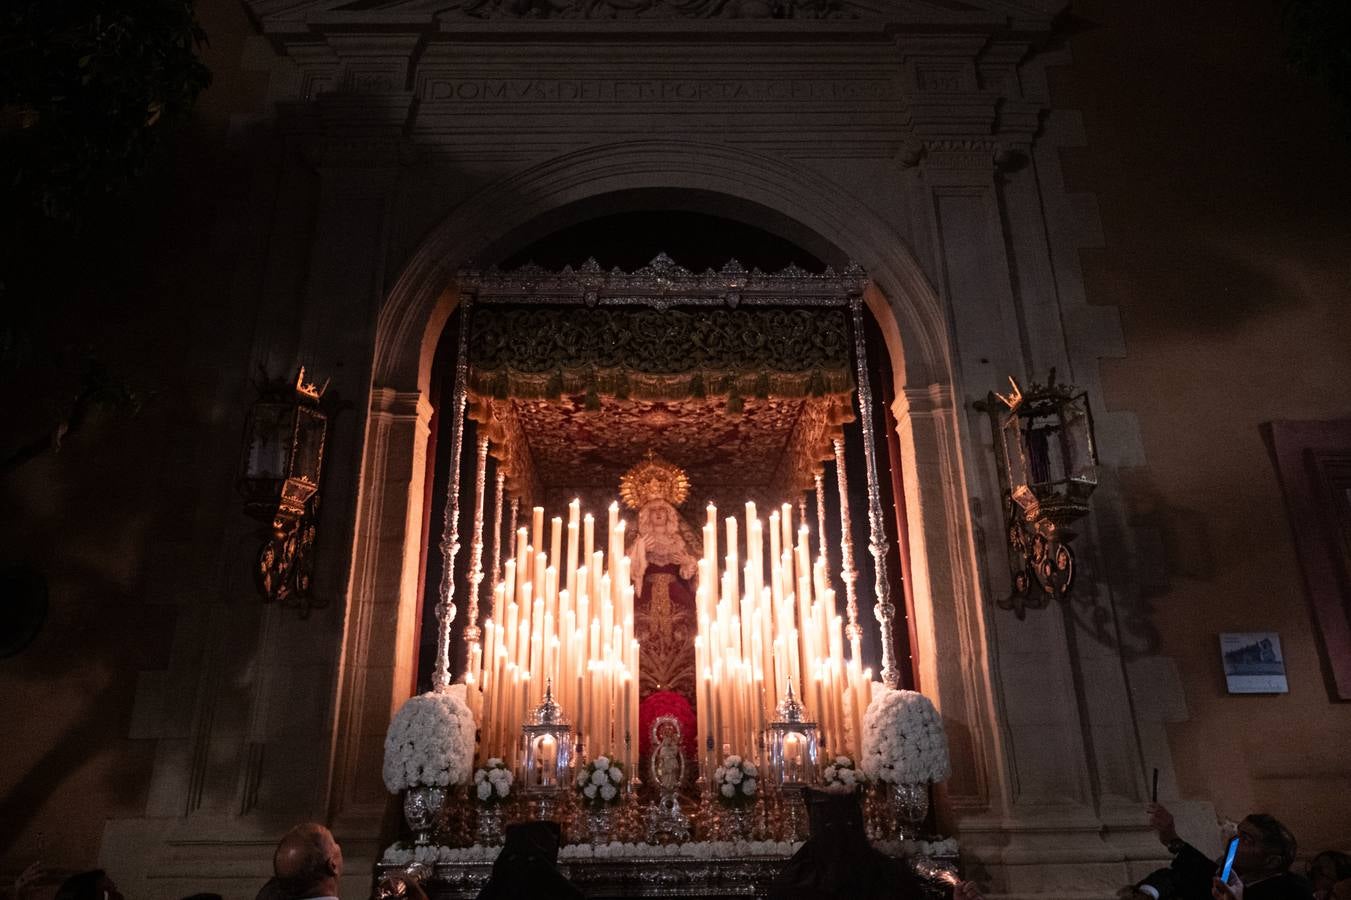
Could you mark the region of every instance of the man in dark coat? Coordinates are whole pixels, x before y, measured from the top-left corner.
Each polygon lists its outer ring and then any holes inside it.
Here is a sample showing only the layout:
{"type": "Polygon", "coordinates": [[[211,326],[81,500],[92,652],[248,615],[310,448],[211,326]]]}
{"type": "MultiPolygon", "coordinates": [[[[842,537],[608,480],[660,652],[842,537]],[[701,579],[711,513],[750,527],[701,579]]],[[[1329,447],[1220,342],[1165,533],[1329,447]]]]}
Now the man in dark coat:
{"type": "MultiPolygon", "coordinates": [[[[810,837],[788,862],[767,893],[769,900],[892,900],[899,897],[917,900],[925,896],[924,888],[908,863],[883,855],[867,842],[859,800],[854,793],[838,793],[807,789],[804,796],[808,813],[810,837]]],[[[955,882],[953,886],[953,900],[981,900],[981,896],[970,882],[955,882]]]]}
{"type": "Polygon", "coordinates": [[[1308,881],[1288,870],[1295,860],[1297,847],[1295,839],[1287,827],[1268,814],[1251,814],[1238,827],[1238,844],[1230,886],[1217,881],[1221,865],[1179,837],[1172,814],[1160,804],[1150,804],[1150,822],[1174,858],[1169,868],[1157,870],[1135,886],[1135,894],[1159,900],[1312,900],[1312,892],[1308,881]]]}
{"type": "Polygon", "coordinates": [[[490,879],[478,896],[478,900],[517,900],[521,898],[549,898],[553,900],[582,900],[584,895],[558,870],[557,861],[561,838],[561,829],[557,822],[523,822],[507,826],[503,848],[494,863],[490,879]]]}

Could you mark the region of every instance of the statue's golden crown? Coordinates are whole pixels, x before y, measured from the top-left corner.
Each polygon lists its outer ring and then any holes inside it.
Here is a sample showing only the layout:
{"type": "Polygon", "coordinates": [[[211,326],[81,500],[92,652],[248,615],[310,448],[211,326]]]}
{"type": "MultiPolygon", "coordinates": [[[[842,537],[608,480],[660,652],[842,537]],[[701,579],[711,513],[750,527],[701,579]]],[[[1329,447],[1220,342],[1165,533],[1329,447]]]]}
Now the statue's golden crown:
{"type": "Polygon", "coordinates": [[[689,481],[683,469],[655,455],[650,449],[644,458],[625,473],[620,479],[620,494],[625,505],[636,511],[654,499],[661,499],[677,507],[688,497],[689,481]]]}

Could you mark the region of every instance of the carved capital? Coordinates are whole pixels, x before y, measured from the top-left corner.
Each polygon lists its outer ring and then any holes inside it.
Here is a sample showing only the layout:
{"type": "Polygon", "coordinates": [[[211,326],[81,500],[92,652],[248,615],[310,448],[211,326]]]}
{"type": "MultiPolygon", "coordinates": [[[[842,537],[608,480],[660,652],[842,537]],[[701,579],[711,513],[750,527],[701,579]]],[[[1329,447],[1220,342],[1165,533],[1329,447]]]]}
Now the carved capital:
{"type": "Polygon", "coordinates": [[[1026,165],[1030,157],[1030,151],[1026,144],[987,138],[961,138],[908,139],[902,142],[893,158],[901,169],[910,169],[918,166],[937,171],[965,171],[995,173],[1007,173],[1017,171],[1026,165]]]}

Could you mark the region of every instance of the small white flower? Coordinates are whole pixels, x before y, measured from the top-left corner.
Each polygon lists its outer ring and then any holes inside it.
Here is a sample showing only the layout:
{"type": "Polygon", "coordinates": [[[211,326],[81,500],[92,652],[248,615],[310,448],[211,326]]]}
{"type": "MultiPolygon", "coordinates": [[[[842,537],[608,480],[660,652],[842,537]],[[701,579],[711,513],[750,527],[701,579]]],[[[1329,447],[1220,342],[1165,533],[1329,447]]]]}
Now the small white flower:
{"type": "Polygon", "coordinates": [[[726,780],[729,784],[734,785],[740,783],[743,778],[742,770],[738,768],[730,768],[726,774],[726,780]]]}
{"type": "Polygon", "coordinates": [[[725,761],[725,765],[730,766],[738,766],[742,761],[740,755],[729,755],[725,761]]]}
{"type": "Polygon", "coordinates": [[[603,800],[608,801],[606,802],[613,800],[618,793],[616,788],[613,785],[607,784],[600,788],[600,794],[603,800]]]}
{"type": "Polygon", "coordinates": [[[575,786],[579,788],[588,783],[589,777],[586,772],[580,772],[575,779],[575,786]]]}
{"type": "Polygon", "coordinates": [[[499,797],[504,798],[508,796],[510,789],[509,783],[499,782],[495,785],[495,789],[499,797]]]}
{"type": "Polygon", "coordinates": [[[750,763],[746,763],[742,768],[745,775],[752,777],[756,777],[758,774],[758,770],[756,766],[750,763]]]}
{"type": "Polygon", "coordinates": [[[624,776],[622,771],[616,767],[611,767],[609,770],[609,779],[616,784],[622,782],[624,776]]]}
{"type": "Polygon", "coordinates": [[[480,784],[484,782],[487,776],[486,773],[483,769],[479,769],[474,774],[474,781],[476,784],[480,784]]]}
{"type": "Polygon", "coordinates": [[[714,776],[715,781],[719,782],[723,781],[727,770],[723,767],[719,766],[715,771],[714,776]]]}
{"type": "Polygon", "coordinates": [[[591,773],[590,780],[594,785],[598,786],[606,784],[608,782],[608,778],[603,770],[597,770],[591,773]]]}
{"type": "Polygon", "coordinates": [[[593,784],[587,784],[583,791],[584,795],[587,799],[594,799],[597,794],[597,787],[593,784]]]}
{"type": "Polygon", "coordinates": [[[828,783],[835,780],[837,775],[837,770],[835,766],[827,766],[823,771],[823,778],[828,783]]]}
{"type": "Polygon", "coordinates": [[[742,786],[743,793],[748,796],[752,796],[757,792],[758,786],[756,779],[752,778],[747,778],[742,786]]]}
{"type": "Polygon", "coordinates": [[[734,784],[723,784],[720,789],[722,796],[729,798],[734,797],[736,790],[734,784]]]}
{"type": "Polygon", "coordinates": [[[476,789],[477,797],[482,801],[487,801],[491,795],[493,790],[491,785],[485,781],[486,782],[479,782],[476,789]]]}
{"type": "Polygon", "coordinates": [[[835,758],[836,765],[842,767],[851,768],[853,764],[848,756],[840,755],[835,758]]]}
{"type": "Polygon", "coordinates": [[[594,762],[595,769],[600,770],[604,770],[610,767],[610,761],[607,757],[602,755],[597,757],[594,762]]]}

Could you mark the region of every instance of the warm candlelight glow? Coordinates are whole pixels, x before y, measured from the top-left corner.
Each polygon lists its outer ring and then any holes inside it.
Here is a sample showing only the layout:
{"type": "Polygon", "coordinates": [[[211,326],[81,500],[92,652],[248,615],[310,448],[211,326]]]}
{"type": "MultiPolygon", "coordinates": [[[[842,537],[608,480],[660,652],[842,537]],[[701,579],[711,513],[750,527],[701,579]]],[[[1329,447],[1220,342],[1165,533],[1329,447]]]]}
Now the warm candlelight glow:
{"type": "MultiPolygon", "coordinates": [[[[796,686],[828,754],[858,753],[863,718],[871,695],[872,669],[863,667],[856,635],[847,641],[825,554],[811,547],[809,530],[787,503],[760,520],[755,502],[746,502],[743,517],[719,517],[716,505],[708,503],[695,585],[695,716],[699,750],[695,763],[708,779],[726,751],[761,760],[768,726],[790,680],[796,686]]],[[[609,753],[637,772],[640,646],[634,635],[636,587],[625,551],[626,526],[617,503],[610,503],[605,539],[597,549],[594,517],[574,498],[565,517],[546,519],[543,507],[534,507],[530,527],[517,529],[514,556],[504,561],[480,644],[471,644],[465,680],[481,724],[481,756],[517,757],[521,727],[550,680],[583,759],[609,753]]],[[[785,736],[785,778],[805,781],[806,747],[799,733],[785,736]]],[[[542,771],[550,771],[558,752],[551,738],[536,745],[542,771]]]]}

